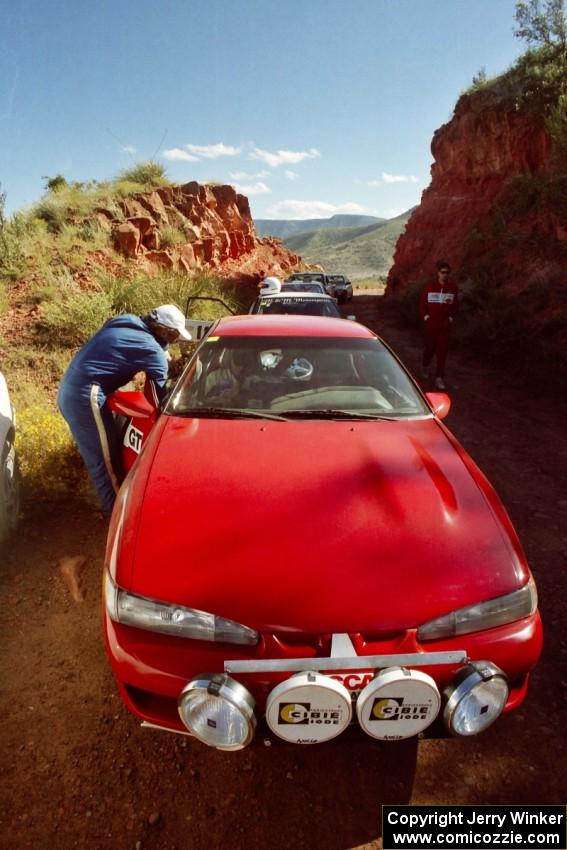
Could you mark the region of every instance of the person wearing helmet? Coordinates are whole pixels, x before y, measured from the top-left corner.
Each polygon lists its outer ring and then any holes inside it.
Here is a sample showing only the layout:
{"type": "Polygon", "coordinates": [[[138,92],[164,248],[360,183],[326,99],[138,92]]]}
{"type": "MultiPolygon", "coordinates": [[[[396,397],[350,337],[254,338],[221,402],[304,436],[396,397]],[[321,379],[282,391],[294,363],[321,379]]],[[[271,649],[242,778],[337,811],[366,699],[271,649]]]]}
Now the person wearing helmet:
{"type": "Polygon", "coordinates": [[[247,349],[225,349],[220,355],[218,367],[207,376],[205,387],[205,398],[209,402],[225,406],[246,406],[246,394],[249,390],[255,368],[257,358],[255,352],[247,349]]]}
{"type": "Polygon", "coordinates": [[[260,295],[275,294],[279,293],[281,290],[281,283],[280,279],[274,276],[269,276],[264,279],[259,285],[260,291],[260,295]]]}
{"type": "Polygon", "coordinates": [[[180,339],[190,340],[191,336],[186,329],[184,314],[174,305],[167,304],[156,308],[144,317],[127,314],[110,319],[76,354],[69,365],[60,384],[57,400],[58,407],[68,424],[97,492],[105,515],[111,513],[121,479],[120,462],[120,436],[112,415],[106,404],[109,395],[129,382],[139,372],[144,372],[156,407],[165,399],[168,371],[168,345],[180,339]]]}

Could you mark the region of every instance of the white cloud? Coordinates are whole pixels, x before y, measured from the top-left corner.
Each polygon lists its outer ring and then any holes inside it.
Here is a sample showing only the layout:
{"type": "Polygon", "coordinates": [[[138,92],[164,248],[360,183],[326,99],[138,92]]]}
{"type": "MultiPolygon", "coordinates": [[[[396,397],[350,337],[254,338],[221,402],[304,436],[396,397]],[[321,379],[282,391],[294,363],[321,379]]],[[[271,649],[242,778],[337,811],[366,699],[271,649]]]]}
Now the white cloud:
{"type": "MultiPolygon", "coordinates": [[[[393,175],[382,171],[382,181],[387,184],[398,183],[417,183],[419,179],[415,176],[411,175],[393,175]]],[[[372,183],[368,185],[373,185],[372,183]]]]}
{"type": "Polygon", "coordinates": [[[395,175],[384,172],[382,172],[381,178],[367,181],[367,186],[374,187],[381,186],[385,184],[406,183],[418,183],[419,181],[417,177],[413,175],[395,175]]]}
{"type": "Polygon", "coordinates": [[[285,175],[289,180],[293,181],[299,177],[298,173],[295,172],[291,170],[285,170],[285,175]]]}
{"type": "Polygon", "coordinates": [[[338,213],[348,213],[355,214],[365,212],[365,208],[357,203],[349,202],[342,204],[333,204],[321,201],[310,201],[286,200],[275,204],[267,211],[267,215],[274,218],[294,219],[299,220],[313,218],[326,218],[338,213]]]}
{"type": "Polygon", "coordinates": [[[235,184],[235,188],[237,192],[246,196],[258,195],[263,194],[270,193],[271,189],[263,182],[258,182],[251,185],[245,185],[235,184]]]}
{"type": "Polygon", "coordinates": [[[271,167],[276,167],[283,164],[296,164],[306,159],[320,158],[321,154],[317,149],[313,148],[307,151],[293,151],[279,150],[276,152],[271,152],[258,148],[254,148],[250,154],[250,158],[259,160],[264,162],[271,167]]]}
{"type": "Polygon", "coordinates": [[[243,171],[233,172],[229,172],[229,176],[234,180],[249,179],[251,180],[263,178],[269,175],[271,172],[265,170],[253,174],[243,171]]]}
{"type": "Polygon", "coordinates": [[[186,151],[179,148],[173,148],[164,150],[162,155],[165,159],[173,161],[191,161],[195,162],[199,161],[197,157],[192,155],[186,151]]]}
{"type": "Polygon", "coordinates": [[[136,149],[134,146],[130,145],[126,145],[122,147],[122,149],[125,153],[132,154],[136,153],[136,149]]]}
{"type": "Polygon", "coordinates": [[[226,156],[235,156],[241,153],[241,148],[238,148],[220,143],[217,144],[205,145],[204,146],[191,144],[187,144],[184,146],[189,152],[195,156],[210,159],[226,156]]]}

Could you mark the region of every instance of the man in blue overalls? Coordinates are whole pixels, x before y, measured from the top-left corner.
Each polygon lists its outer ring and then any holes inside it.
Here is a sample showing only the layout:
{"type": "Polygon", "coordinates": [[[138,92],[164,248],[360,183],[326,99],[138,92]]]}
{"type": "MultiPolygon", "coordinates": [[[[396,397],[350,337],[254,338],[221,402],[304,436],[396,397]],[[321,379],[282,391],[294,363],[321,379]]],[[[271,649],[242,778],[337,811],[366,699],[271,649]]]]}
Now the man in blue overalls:
{"type": "Polygon", "coordinates": [[[68,424],[97,491],[105,514],[110,515],[119,486],[119,469],[120,437],[111,412],[106,405],[107,396],[126,384],[139,372],[145,372],[152,389],[156,407],[165,398],[168,369],[167,346],[180,338],[190,340],[191,336],[186,329],[184,314],[175,305],[162,305],[143,317],[127,314],[109,320],[75,355],[64,375],[58,393],[57,404],[68,424]]]}

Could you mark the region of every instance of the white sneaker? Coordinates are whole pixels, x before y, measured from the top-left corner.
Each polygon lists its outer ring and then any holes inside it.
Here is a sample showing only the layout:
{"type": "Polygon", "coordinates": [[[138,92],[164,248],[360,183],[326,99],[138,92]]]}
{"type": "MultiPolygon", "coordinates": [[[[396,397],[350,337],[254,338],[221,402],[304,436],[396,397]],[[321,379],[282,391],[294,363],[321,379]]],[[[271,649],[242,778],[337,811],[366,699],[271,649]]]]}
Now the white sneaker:
{"type": "Polygon", "coordinates": [[[435,387],[440,390],[446,390],[447,388],[443,378],[439,377],[438,376],[435,380],[435,387]]]}

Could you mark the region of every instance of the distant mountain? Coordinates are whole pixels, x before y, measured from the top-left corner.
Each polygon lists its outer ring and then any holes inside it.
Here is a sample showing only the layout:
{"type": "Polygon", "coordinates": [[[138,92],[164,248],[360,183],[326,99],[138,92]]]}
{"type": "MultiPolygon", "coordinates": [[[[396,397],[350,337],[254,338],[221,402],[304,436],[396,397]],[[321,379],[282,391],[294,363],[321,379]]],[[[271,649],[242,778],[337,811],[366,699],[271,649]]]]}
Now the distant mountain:
{"type": "MultiPolygon", "coordinates": [[[[364,226],[328,227],[296,234],[284,238],[284,243],[287,248],[300,255],[306,262],[319,264],[328,272],[343,273],[353,279],[385,277],[392,265],[394,252],[398,238],[403,233],[407,221],[414,210],[409,210],[394,219],[377,219],[372,223],[364,226]]],[[[333,218],[369,218],[361,216],[336,216],[333,218]]]]}
{"type": "Polygon", "coordinates": [[[298,220],[286,220],[258,219],[254,220],[256,231],[259,236],[274,236],[285,240],[287,237],[308,231],[318,230],[328,228],[358,227],[387,221],[384,219],[372,216],[362,215],[337,214],[329,218],[298,220]]]}

